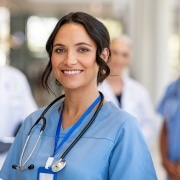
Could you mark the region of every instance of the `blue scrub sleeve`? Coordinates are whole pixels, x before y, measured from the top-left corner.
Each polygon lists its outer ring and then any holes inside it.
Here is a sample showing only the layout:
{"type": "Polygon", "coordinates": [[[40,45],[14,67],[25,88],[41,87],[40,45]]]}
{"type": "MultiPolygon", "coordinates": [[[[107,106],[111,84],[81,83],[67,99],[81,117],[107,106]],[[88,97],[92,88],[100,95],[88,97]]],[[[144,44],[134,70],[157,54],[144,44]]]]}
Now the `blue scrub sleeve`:
{"type": "Polygon", "coordinates": [[[149,150],[142,135],[136,122],[134,119],[131,118],[129,119],[123,123],[122,128],[119,132],[119,135],[115,143],[115,146],[111,155],[109,173],[109,179],[112,180],[122,179],[125,180],[132,180],[136,179],[141,180],[156,180],[157,178],[154,167],[149,150]]]}
{"type": "Polygon", "coordinates": [[[12,166],[13,164],[18,165],[19,165],[20,153],[21,155],[22,147],[22,143],[23,145],[22,139],[26,138],[24,136],[23,138],[24,124],[25,123],[23,123],[12,145],[11,146],[11,147],[7,155],[6,159],[2,168],[0,172],[0,178],[2,178],[4,180],[17,180],[17,170],[13,169],[12,166]]]}

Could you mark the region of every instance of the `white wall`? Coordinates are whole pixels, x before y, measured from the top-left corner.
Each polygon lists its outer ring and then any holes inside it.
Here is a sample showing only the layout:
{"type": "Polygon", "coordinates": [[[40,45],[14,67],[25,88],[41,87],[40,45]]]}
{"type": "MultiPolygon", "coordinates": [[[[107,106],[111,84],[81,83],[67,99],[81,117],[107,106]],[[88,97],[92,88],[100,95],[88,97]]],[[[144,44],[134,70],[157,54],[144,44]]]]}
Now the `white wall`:
{"type": "Polygon", "coordinates": [[[173,0],[129,0],[129,15],[128,28],[129,34],[132,38],[134,42],[134,49],[133,53],[134,57],[131,65],[131,69],[134,77],[139,81],[146,86],[150,93],[152,97],[154,104],[157,103],[171,77],[169,63],[168,65],[169,58],[168,43],[171,31],[172,25],[172,10],[173,0]]]}

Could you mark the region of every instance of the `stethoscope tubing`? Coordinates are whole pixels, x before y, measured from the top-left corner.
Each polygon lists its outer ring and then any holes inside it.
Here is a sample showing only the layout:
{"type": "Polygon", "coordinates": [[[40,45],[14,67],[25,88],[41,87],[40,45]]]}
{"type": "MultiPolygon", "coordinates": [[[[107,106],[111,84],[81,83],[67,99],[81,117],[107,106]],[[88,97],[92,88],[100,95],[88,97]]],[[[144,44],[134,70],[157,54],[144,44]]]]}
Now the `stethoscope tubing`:
{"type": "Polygon", "coordinates": [[[37,140],[35,145],[33,149],[28,157],[24,163],[22,165],[22,161],[24,154],[26,148],[29,140],[30,139],[30,135],[28,135],[28,136],[23,149],[20,157],[20,162],[19,160],[20,167],[24,167],[24,166],[29,160],[33,154],[38,144],[40,139],[43,132],[44,131],[40,131],[40,133],[37,140]]]}
{"type": "Polygon", "coordinates": [[[43,120],[43,124],[40,130],[40,131],[44,131],[46,126],[46,120],[45,115],[47,112],[52,106],[54,104],[61,99],[65,97],[65,95],[62,95],[60,96],[50,103],[45,109],[37,120],[31,128],[28,134],[29,136],[32,130],[40,121],[41,120],[43,120]]]}
{"type": "Polygon", "coordinates": [[[104,97],[102,93],[100,91],[101,99],[101,100],[97,108],[97,109],[94,114],[92,118],[84,128],[79,134],[76,138],[69,146],[65,151],[60,158],[60,159],[64,159],[64,158],[74,146],[84,134],[92,124],[97,116],[103,104],[104,97]]]}
{"type": "MultiPolygon", "coordinates": [[[[28,136],[25,143],[21,153],[19,162],[19,166],[15,165],[16,166],[18,170],[23,170],[23,168],[25,165],[29,160],[32,156],[37,146],[44,131],[46,127],[46,120],[45,115],[47,112],[52,106],[54,104],[61,99],[65,97],[65,95],[61,95],[49,104],[45,109],[37,120],[30,129],[28,133],[28,136]],[[24,163],[22,163],[24,154],[31,136],[31,132],[32,130],[42,119],[43,121],[43,122],[42,126],[40,130],[40,133],[34,147],[31,152],[29,156],[27,158],[24,163]]],[[[100,91],[101,100],[92,118],[91,119],[79,134],[76,138],[69,146],[65,151],[60,158],[60,160],[63,160],[64,158],[74,146],[84,134],[92,124],[97,116],[103,104],[104,98],[103,94],[100,91]]]]}
{"type": "Polygon", "coordinates": [[[30,129],[28,133],[28,136],[25,143],[20,156],[19,164],[19,168],[22,169],[32,156],[38,144],[43,132],[44,132],[44,131],[46,127],[46,120],[45,115],[47,112],[52,106],[54,104],[61,99],[65,97],[65,95],[62,95],[60,96],[50,103],[41,114],[40,116],[30,129]],[[42,119],[43,121],[43,123],[41,129],[40,128],[40,133],[34,147],[31,152],[29,156],[27,158],[23,164],[22,160],[23,162],[23,157],[25,153],[26,148],[31,136],[31,132],[32,130],[42,119]]]}

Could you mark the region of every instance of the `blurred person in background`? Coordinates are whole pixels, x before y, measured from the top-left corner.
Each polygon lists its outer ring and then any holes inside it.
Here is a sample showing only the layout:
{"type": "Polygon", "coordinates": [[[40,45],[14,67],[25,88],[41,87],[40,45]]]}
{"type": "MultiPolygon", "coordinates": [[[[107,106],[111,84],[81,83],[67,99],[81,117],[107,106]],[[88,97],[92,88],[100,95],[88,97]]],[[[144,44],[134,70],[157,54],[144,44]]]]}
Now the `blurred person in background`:
{"type": "Polygon", "coordinates": [[[13,67],[8,65],[1,65],[0,68],[0,115],[1,113],[0,122],[0,168],[1,168],[14,136],[15,136],[22,122],[25,118],[29,114],[37,109],[37,106],[35,101],[32,95],[30,86],[26,77],[21,71],[16,68],[13,67]]]}
{"type": "Polygon", "coordinates": [[[108,63],[110,70],[110,74],[105,81],[102,82],[99,86],[99,90],[104,94],[106,99],[113,102],[117,107],[119,107],[133,115],[137,118],[139,124],[143,134],[149,146],[151,146],[155,138],[157,129],[156,116],[155,111],[150,98],[149,94],[145,88],[138,82],[131,78],[128,74],[128,68],[131,60],[132,54],[132,42],[130,38],[125,35],[116,38],[112,40],[110,45],[111,53],[111,57],[108,63]]]}
{"type": "Polygon", "coordinates": [[[163,122],[160,138],[160,149],[162,161],[162,164],[166,172],[168,177],[167,179],[170,180],[180,180],[180,78],[178,78],[178,79],[169,84],[165,91],[165,92],[161,100],[157,109],[158,112],[162,117],[164,121],[163,122]]]}

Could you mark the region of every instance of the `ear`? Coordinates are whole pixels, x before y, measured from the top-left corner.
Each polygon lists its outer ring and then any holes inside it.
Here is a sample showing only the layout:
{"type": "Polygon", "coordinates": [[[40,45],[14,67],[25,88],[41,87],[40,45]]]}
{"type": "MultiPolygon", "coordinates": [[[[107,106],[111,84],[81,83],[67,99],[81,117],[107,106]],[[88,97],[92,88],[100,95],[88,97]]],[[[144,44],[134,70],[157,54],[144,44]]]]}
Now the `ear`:
{"type": "Polygon", "coordinates": [[[107,62],[109,58],[110,53],[108,48],[104,48],[100,56],[105,62],[107,62]]]}

